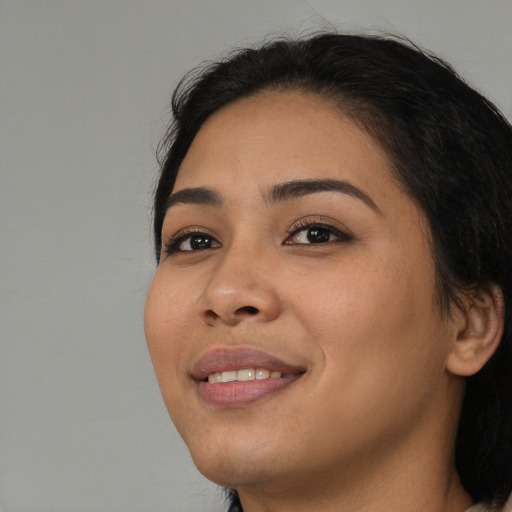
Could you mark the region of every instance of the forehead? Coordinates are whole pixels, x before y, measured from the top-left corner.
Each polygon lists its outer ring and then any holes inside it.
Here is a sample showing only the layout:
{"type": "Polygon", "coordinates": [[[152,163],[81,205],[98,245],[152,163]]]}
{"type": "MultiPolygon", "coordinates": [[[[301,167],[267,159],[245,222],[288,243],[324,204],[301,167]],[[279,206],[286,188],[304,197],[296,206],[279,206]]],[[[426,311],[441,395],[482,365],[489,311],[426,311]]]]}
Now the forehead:
{"type": "Polygon", "coordinates": [[[174,190],[198,186],[249,191],[266,189],[276,183],[300,179],[345,179],[369,191],[387,186],[396,188],[396,182],[390,161],[378,143],[351,121],[334,102],[314,94],[270,91],[231,103],[215,113],[204,123],[194,140],[179,170],[174,190]]]}

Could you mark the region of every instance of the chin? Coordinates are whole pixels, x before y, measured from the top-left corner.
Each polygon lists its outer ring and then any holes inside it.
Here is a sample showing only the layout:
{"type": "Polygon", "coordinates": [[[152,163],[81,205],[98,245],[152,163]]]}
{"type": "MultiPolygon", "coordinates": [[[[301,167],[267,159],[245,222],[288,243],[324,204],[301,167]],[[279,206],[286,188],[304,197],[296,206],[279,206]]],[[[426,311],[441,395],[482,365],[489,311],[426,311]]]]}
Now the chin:
{"type": "Polygon", "coordinates": [[[199,444],[196,437],[190,444],[185,440],[195,465],[200,472],[208,479],[221,486],[234,488],[243,485],[258,484],[277,477],[282,468],[278,466],[279,460],[275,460],[278,452],[276,447],[270,446],[268,435],[266,439],[251,437],[241,431],[238,435],[230,435],[204,436],[199,444]],[[209,441],[213,437],[216,441],[209,441]]]}
{"type": "Polygon", "coordinates": [[[270,461],[266,462],[259,457],[254,457],[254,454],[243,453],[241,454],[229,449],[220,454],[214,452],[197,454],[191,451],[192,456],[194,463],[199,471],[209,480],[221,486],[233,488],[237,488],[241,485],[251,485],[260,484],[273,478],[276,475],[269,468],[275,469],[270,461]]]}

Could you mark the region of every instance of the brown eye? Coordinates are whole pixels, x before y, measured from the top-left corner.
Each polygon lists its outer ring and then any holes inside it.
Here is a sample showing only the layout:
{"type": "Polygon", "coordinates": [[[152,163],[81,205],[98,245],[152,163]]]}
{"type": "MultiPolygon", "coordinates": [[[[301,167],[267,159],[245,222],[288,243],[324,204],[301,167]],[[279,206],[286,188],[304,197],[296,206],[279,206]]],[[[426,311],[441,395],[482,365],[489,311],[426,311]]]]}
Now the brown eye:
{"type": "Polygon", "coordinates": [[[351,236],[331,226],[325,225],[314,224],[312,225],[303,227],[294,231],[285,242],[286,245],[291,245],[295,244],[300,245],[317,245],[331,243],[335,243],[348,242],[352,240],[351,236]]]}
{"type": "Polygon", "coordinates": [[[207,235],[203,234],[198,234],[190,236],[188,240],[184,241],[180,244],[180,250],[202,250],[207,249],[212,247],[213,242],[213,238],[207,235]],[[191,248],[184,248],[189,246],[191,248]]]}
{"type": "Polygon", "coordinates": [[[311,243],[320,243],[329,242],[331,234],[327,228],[321,227],[312,227],[307,230],[307,240],[311,243]]]}
{"type": "Polygon", "coordinates": [[[178,236],[165,246],[165,252],[169,255],[182,252],[189,252],[206,250],[221,247],[221,244],[213,237],[207,233],[199,232],[194,232],[186,235],[178,236]]]}

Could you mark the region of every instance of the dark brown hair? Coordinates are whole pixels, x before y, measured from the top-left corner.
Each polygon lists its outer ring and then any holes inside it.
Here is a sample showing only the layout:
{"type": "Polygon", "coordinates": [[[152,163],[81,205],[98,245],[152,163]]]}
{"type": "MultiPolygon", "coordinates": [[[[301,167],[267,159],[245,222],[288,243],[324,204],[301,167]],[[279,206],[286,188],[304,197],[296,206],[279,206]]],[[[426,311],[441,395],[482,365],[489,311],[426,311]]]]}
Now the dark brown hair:
{"type": "MultiPolygon", "coordinates": [[[[512,127],[490,102],[460,79],[446,63],[397,38],[328,33],[296,40],[274,40],[258,48],[238,51],[226,59],[188,75],[174,93],[172,104],[174,118],[161,147],[161,173],[155,195],[154,214],[154,233],[157,261],[161,250],[161,231],[167,198],[172,191],[179,168],[195,136],[207,118],[226,104],[265,90],[284,89],[312,92],[336,101],[340,109],[379,142],[393,162],[397,177],[427,216],[430,224],[441,306],[446,310],[457,304],[456,292],[495,282],[501,287],[506,307],[505,329],[499,349],[480,372],[468,378],[456,442],[456,467],[463,484],[474,499],[503,503],[512,488],[512,287],[512,127]]],[[[242,510],[236,492],[230,491],[231,512],[242,510]]]]}

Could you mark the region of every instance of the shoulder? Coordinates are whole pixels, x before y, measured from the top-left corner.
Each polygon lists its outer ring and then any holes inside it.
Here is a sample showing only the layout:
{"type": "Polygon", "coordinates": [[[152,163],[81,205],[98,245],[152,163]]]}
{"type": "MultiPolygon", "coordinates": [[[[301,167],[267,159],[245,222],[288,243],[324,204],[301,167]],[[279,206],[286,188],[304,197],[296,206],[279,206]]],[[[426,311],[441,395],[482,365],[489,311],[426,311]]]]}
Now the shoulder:
{"type": "Polygon", "coordinates": [[[474,505],[465,511],[466,512],[499,512],[499,509],[496,508],[491,506],[480,503],[474,505]]]}
{"type": "Polygon", "coordinates": [[[486,505],[481,503],[473,505],[473,506],[466,510],[466,512],[512,512],[512,494],[511,494],[506,504],[502,508],[498,507],[494,507],[490,505],[486,505]]]}

